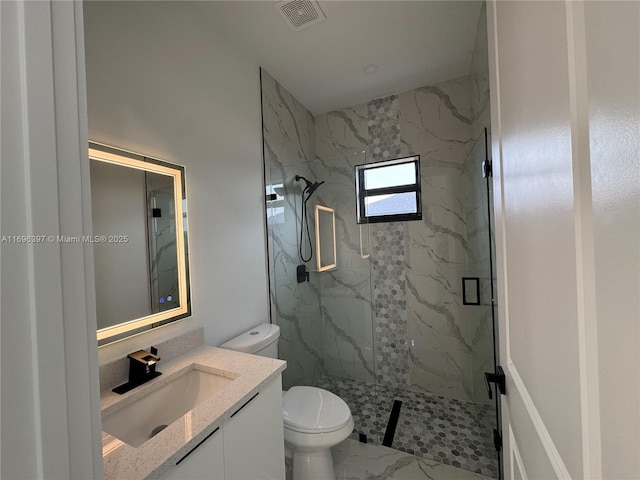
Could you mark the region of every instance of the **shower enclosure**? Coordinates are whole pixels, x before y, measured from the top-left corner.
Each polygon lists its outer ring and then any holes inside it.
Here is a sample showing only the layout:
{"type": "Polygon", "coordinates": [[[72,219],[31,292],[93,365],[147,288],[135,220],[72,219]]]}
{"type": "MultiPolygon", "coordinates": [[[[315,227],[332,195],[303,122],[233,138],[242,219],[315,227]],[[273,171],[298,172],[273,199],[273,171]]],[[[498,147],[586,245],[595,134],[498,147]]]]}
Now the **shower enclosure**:
{"type": "Polygon", "coordinates": [[[314,385],[334,392],[349,405],[356,423],[352,439],[390,447],[498,479],[498,458],[494,442],[496,403],[488,397],[483,373],[495,371],[489,182],[482,174],[482,164],[487,158],[487,131],[479,129],[475,139],[456,142],[453,153],[421,154],[422,220],[361,225],[356,224],[354,166],[424,152],[409,150],[410,134],[404,143],[389,127],[388,113],[401,108],[403,99],[393,96],[315,118],[273,79],[262,72],[266,195],[271,311],[271,321],[281,326],[280,355],[289,364],[283,375],[284,389],[296,385],[314,385]],[[313,208],[316,204],[335,209],[336,268],[317,272],[313,208]],[[302,190],[306,185],[295,177],[304,176],[310,183],[323,182],[307,203],[313,251],[307,250],[306,231],[302,232],[302,190]],[[302,264],[309,273],[308,280],[297,275],[302,264]],[[381,111],[384,118],[378,126],[376,117],[381,111]],[[448,155],[454,161],[438,160],[448,155]]]}

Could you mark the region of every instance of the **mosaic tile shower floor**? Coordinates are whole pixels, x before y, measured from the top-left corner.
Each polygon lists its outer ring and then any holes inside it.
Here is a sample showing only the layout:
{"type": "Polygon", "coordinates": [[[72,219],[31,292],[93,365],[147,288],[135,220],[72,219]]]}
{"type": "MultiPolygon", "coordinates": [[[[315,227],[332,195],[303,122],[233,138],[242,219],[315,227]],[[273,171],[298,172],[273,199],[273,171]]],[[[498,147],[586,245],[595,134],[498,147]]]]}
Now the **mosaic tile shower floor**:
{"type": "Polygon", "coordinates": [[[392,447],[401,451],[494,478],[498,478],[498,465],[497,456],[493,443],[493,430],[495,426],[495,412],[492,406],[475,404],[419,392],[391,389],[387,387],[337,377],[323,376],[315,385],[330,391],[342,398],[350,407],[356,425],[351,438],[357,439],[360,434],[365,434],[369,443],[382,443],[394,400],[400,400],[402,404],[392,447]]]}

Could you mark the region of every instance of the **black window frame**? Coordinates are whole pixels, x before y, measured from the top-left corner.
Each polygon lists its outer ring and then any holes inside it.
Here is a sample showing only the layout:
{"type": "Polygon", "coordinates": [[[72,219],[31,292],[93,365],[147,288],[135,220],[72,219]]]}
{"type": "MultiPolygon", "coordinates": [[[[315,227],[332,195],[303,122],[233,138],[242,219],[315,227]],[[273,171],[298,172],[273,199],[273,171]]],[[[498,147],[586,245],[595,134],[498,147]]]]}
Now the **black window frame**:
{"type": "Polygon", "coordinates": [[[357,224],[362,224],[405,221],[422,220],[421,176],[420,175],[420,155],[412,155],[410,156],[354,166],[354,170],[356,201],[356,218],[357,224]],[[365,201],[366,197],[399,193],[408,193],[413,191],[416,195],[416,213],[408,213],[385,215],[367,216],[365,209],[365,201]],[[413,163],[415,167],[416,181],[412,184],[370,189],[364,189],[365,182],[364,175],[366,170],[413,163]]]}

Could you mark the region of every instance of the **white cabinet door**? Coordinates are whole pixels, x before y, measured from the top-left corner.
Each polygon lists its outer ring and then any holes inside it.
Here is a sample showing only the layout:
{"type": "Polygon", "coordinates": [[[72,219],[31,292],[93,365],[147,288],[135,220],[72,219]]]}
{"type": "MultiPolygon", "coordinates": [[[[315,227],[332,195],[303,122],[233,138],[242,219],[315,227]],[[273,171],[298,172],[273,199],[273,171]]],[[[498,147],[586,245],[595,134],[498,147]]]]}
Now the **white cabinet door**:
{"type": "Polygon", "coordinates": [[[262,479],[283,480],[285,476],[281,376],[277,378],[246,404],[238,410],[234,414],[223,426],[224,434],[224,452],[225,480],[255,480],[262,479]]]}
{"type": "Polygon", "coordinates": [[[223,434],[220,428],[178,461],[175,468],[162,477],[162,480],[224,480],[223,434]]]}

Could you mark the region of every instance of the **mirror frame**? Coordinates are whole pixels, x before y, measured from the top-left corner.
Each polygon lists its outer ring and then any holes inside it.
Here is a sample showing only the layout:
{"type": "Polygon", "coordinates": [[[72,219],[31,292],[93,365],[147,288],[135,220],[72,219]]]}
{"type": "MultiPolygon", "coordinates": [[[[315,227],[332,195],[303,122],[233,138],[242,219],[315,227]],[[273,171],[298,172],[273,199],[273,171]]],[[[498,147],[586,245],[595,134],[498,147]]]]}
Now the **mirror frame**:
{"type": "Polygon", "coordinates": [[[158,323],[178,320],[191,315],[189,275],[188,262],[186,257],[187,239],[188,234],[184,214],[186,207],[185,167],[95,142],[89,142],[88,156],[90,160],[99,161],[172,177],[174,182],[175,223],[177,232],[182,234],[176,234],[177,268],[178,274],[179,307],[138,318],[109,327],[97,330],[97,340],[100,345],[123,338],[123,334],[130,333],[134,334],[141,333],[140,329],[158,323]]]}
{"type": "Polygon", "coordinates": [[[337,267],[336,248],[335,223],[335,209],[317,204],[315,206],[315,224],[316,246],[316,256],[318,272],[321,272],[333,269],[337,267]],[[320,211],[324,211],[330,213],[332,218],[332,229],[333,251],[333,264],[322,265],[320,242],[320,219],[319,221],[320,211]]]}

